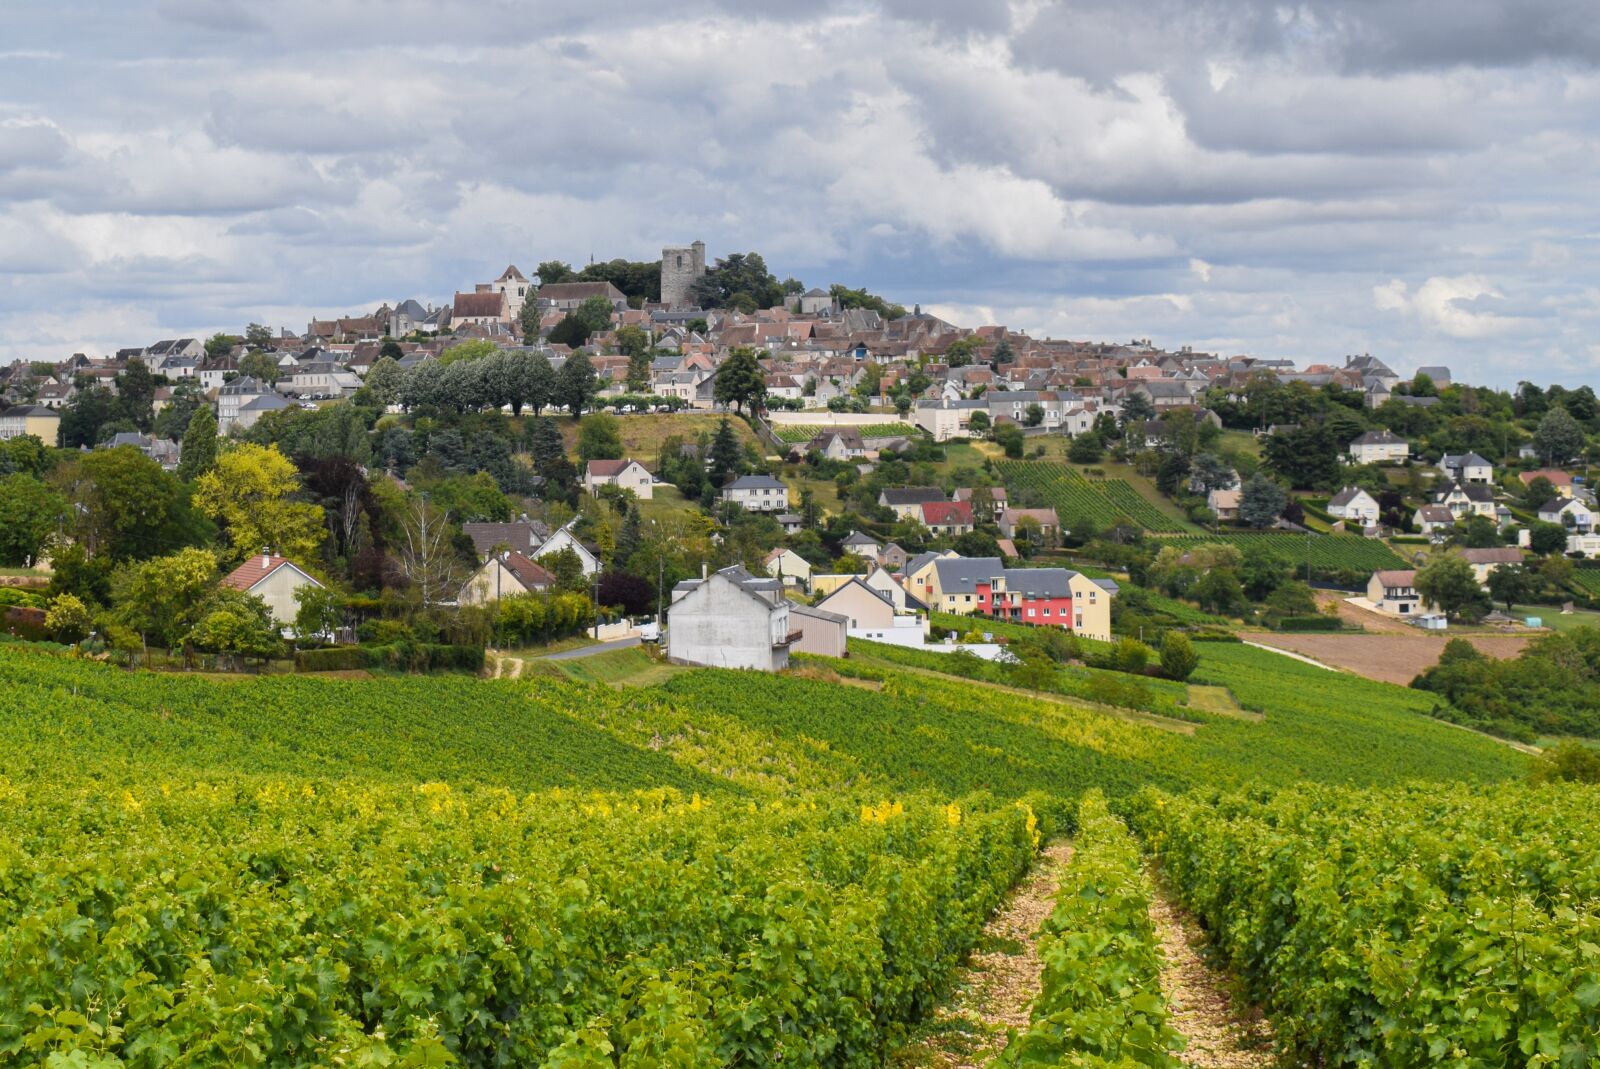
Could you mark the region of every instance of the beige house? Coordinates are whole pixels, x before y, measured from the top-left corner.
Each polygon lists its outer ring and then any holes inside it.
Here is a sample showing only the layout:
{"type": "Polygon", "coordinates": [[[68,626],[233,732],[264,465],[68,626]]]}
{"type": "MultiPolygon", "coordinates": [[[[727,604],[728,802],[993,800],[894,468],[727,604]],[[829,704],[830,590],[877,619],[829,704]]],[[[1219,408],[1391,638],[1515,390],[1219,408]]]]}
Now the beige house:
{"type": "Polygon", "coordinates": [[[1357,464],[1401,462],[1409,458],[1410,448],[1407,440],[1388,431],[1367,431],[1349,444],[1348,451],[1351,462],[1357,464]]]}
{"type": "Polygon", "coordinates": [[[463,585],[457,596],[458,605],[480,605],[498,601],[502,598],[541,592],[550,588],[554,583],[554,577],[538,563],[515,551],[508,551],[496,556],[490,556],[463,585]]]}
{"type": "Polygon", "coordinates": [[[1494,547],[1490,548],[1468,548],[1460,551],[1460,555],[1472,567],[1475,577],[1480,584],[1486,584],[1491,573],[1498,568],[1505,565],[1515,565],[1523,562],[1523,554],[1520,548],[1513,547],[1494,547]]]}
{"type": "Polygon", "coordinates": [[[53,447],[57,444],[61,416],[53,409],[44,405],[22,405],[0,412],[0,441],[26,435],[32,435],[41,439],[46,446],[53,447]]]}
{"type": "Polygon", "coordinates": [[[652,500],[654,479],[643,465],[632,459],[619,460],[590,460],[585,471],[584,481],[585,491],[592,495],[602,486],[614,486],[631,491],[641,500],[652,500]]]}
{"type": "Polygon", "coordinates": [[[885,594],[870,587],[860,576],[852,578],[818,604],[817,608],[848,618],[848,628],[853,631],[881,631],[893,628],[896,611],[894,604],[885,594]]]}
{"type": "Polygon", "coordinates": [[[283,628],[293,623],[299,607],[294,594],[305,585],[320,588],[322,584],[288,559],[264,553],[251,557],[220,581],[223,586],[259,597],[268,606],[274,620],[283,628]]]}
{"type": "Polygon", "coordinates": [[[1237,489],[1213,489],[1208,493],[1207,505],[1219,521],[1230,522],[1237,519],[1243,491],[1237,489]]]}
{"type": "Polygon", "coordinates": [[[777,578],[782,578],[787,582],[793,582],[807,586],[812,576],[812,567],[810,563],[791,549],[780,547],[769,552],[763,562],[768,575],[777,578]]]}
{"type": "Polygon", "coordinates": [[[815,607],[795,604],[790,607],[790,628],[799,635],[790,645],[790,651],[832,657],[843,657],[847,655],[848,621],[843,615],[815,607]]]}
{"type": "Polygon", "coordinates": [[[1023,521],[1029,519],[1037,523],[1040,537],[1048,541],[1054,538],[1059,529],[1059,520],[1055,508],[1006,508],[1000,512],[997,521],[1000,531],[1006,538],[1016,539],[1023,528],[1023,521]]]}
{"type": "Polygon", "coordinates": [[[1422,615],[1423,609],[1422,600],[1415,588],[1416,570],[1383,570],[1375,572],[1370,578],[1367,590],[1367,599],[1378,611],[1393,615],[1408,616],[1422,615]]]}

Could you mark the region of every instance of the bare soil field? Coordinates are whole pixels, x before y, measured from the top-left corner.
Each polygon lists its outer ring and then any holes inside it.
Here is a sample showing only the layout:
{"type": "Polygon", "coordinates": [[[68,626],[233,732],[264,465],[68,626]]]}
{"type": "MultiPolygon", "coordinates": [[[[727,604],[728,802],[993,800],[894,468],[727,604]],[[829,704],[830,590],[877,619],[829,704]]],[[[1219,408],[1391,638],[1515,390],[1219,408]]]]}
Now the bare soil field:
{"type": "Polygon", "coordinates": [[[1243,633],[1240,637],[1247,641],[1295,652],[1331,666],[1348,670],[1371,679],[1406,685],[1422,671],[1436,663],[1450,637],[1464,637],[1483,654],[1501,659],[1517,657],[1533,636],[1470,635],[1444,636],[1420,634],[1409,628],[1410,634],[1329,634],[1243,633]]]}

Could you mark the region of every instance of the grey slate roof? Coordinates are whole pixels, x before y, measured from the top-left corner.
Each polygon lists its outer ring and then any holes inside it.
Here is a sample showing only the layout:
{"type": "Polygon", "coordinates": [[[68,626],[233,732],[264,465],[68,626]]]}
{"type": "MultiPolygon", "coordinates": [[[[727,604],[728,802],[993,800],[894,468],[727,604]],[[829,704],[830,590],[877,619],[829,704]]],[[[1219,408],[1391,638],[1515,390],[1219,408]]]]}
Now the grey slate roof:
{"type": "Polygon", "coordinates": [[[881,491],[881,497],[887,506],[919,504],[933,502],[943,502],[947,499],[941,489],[934,487],[906,487],[902,488],[886,488],[881,491]]]}
{"type": "Polygon", "coordinates": [[[738,478],[725,486],[723,490],[774,489],[786,489],[786,485],[781,481],[766,475],[746,475],[738,478]]]}
{"type": "Polygon", "coordinates": [[[977,584],[981,581],[988,581],[1003,574],[1005,570],[1002,560],[997,557],[961,558],[941,559],[935,562],[939,588],[944,595],[975,593],[977,584]]]}

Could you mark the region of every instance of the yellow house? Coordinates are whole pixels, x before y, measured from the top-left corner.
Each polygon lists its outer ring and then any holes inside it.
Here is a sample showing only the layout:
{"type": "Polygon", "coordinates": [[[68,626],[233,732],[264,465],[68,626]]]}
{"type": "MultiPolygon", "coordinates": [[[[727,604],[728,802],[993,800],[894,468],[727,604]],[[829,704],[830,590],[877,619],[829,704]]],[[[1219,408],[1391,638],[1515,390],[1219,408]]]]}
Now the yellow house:
{"type": "Polygon", "coordinates": [[[54,447],[57,443],[60,424],[60,414],[54,410],[42,405],[24,405],[10,408],[0,413],[0,441],[26,435],[32,435],[41,439],[46,446],[54,447]]]}

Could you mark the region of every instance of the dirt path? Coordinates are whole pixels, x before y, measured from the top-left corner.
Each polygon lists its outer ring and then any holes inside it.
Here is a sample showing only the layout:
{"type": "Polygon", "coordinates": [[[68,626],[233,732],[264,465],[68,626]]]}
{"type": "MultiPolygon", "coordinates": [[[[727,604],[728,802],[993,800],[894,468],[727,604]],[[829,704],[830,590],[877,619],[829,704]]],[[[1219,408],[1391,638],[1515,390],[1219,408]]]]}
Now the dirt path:
{"type": "Polygon", "coordinates": [[[932,1014],[919,1035],[892,1063],[903,1069],[979,1069],[1005,1046],[1008,1028],[1026,1028],[1032,1000],[1040,988],[1042,966],[1034,942],[1041,925],[1051,912],[1060,879],[1073,854],[1071,845],[1063,841],[1046,846],[1036,866],[989,921],[972,956],[957,974],[952,998],[932,1014]]]}
{"type": "Polygon", "coordinates": [[[1258,1012],[1241,1012],[1230,997],[1225,977],[1204,961],[1205,938],[1195,920],[1169,899],[1159,886],[1150,911],[1165,959],[1160,984],[1171,1008],[1170,1024],[1189,1041],[1180,1057],[1183,1065],[1197,1069],[1249,1069],[1274,1066],[1272,1027],[1258,1012]]]}

